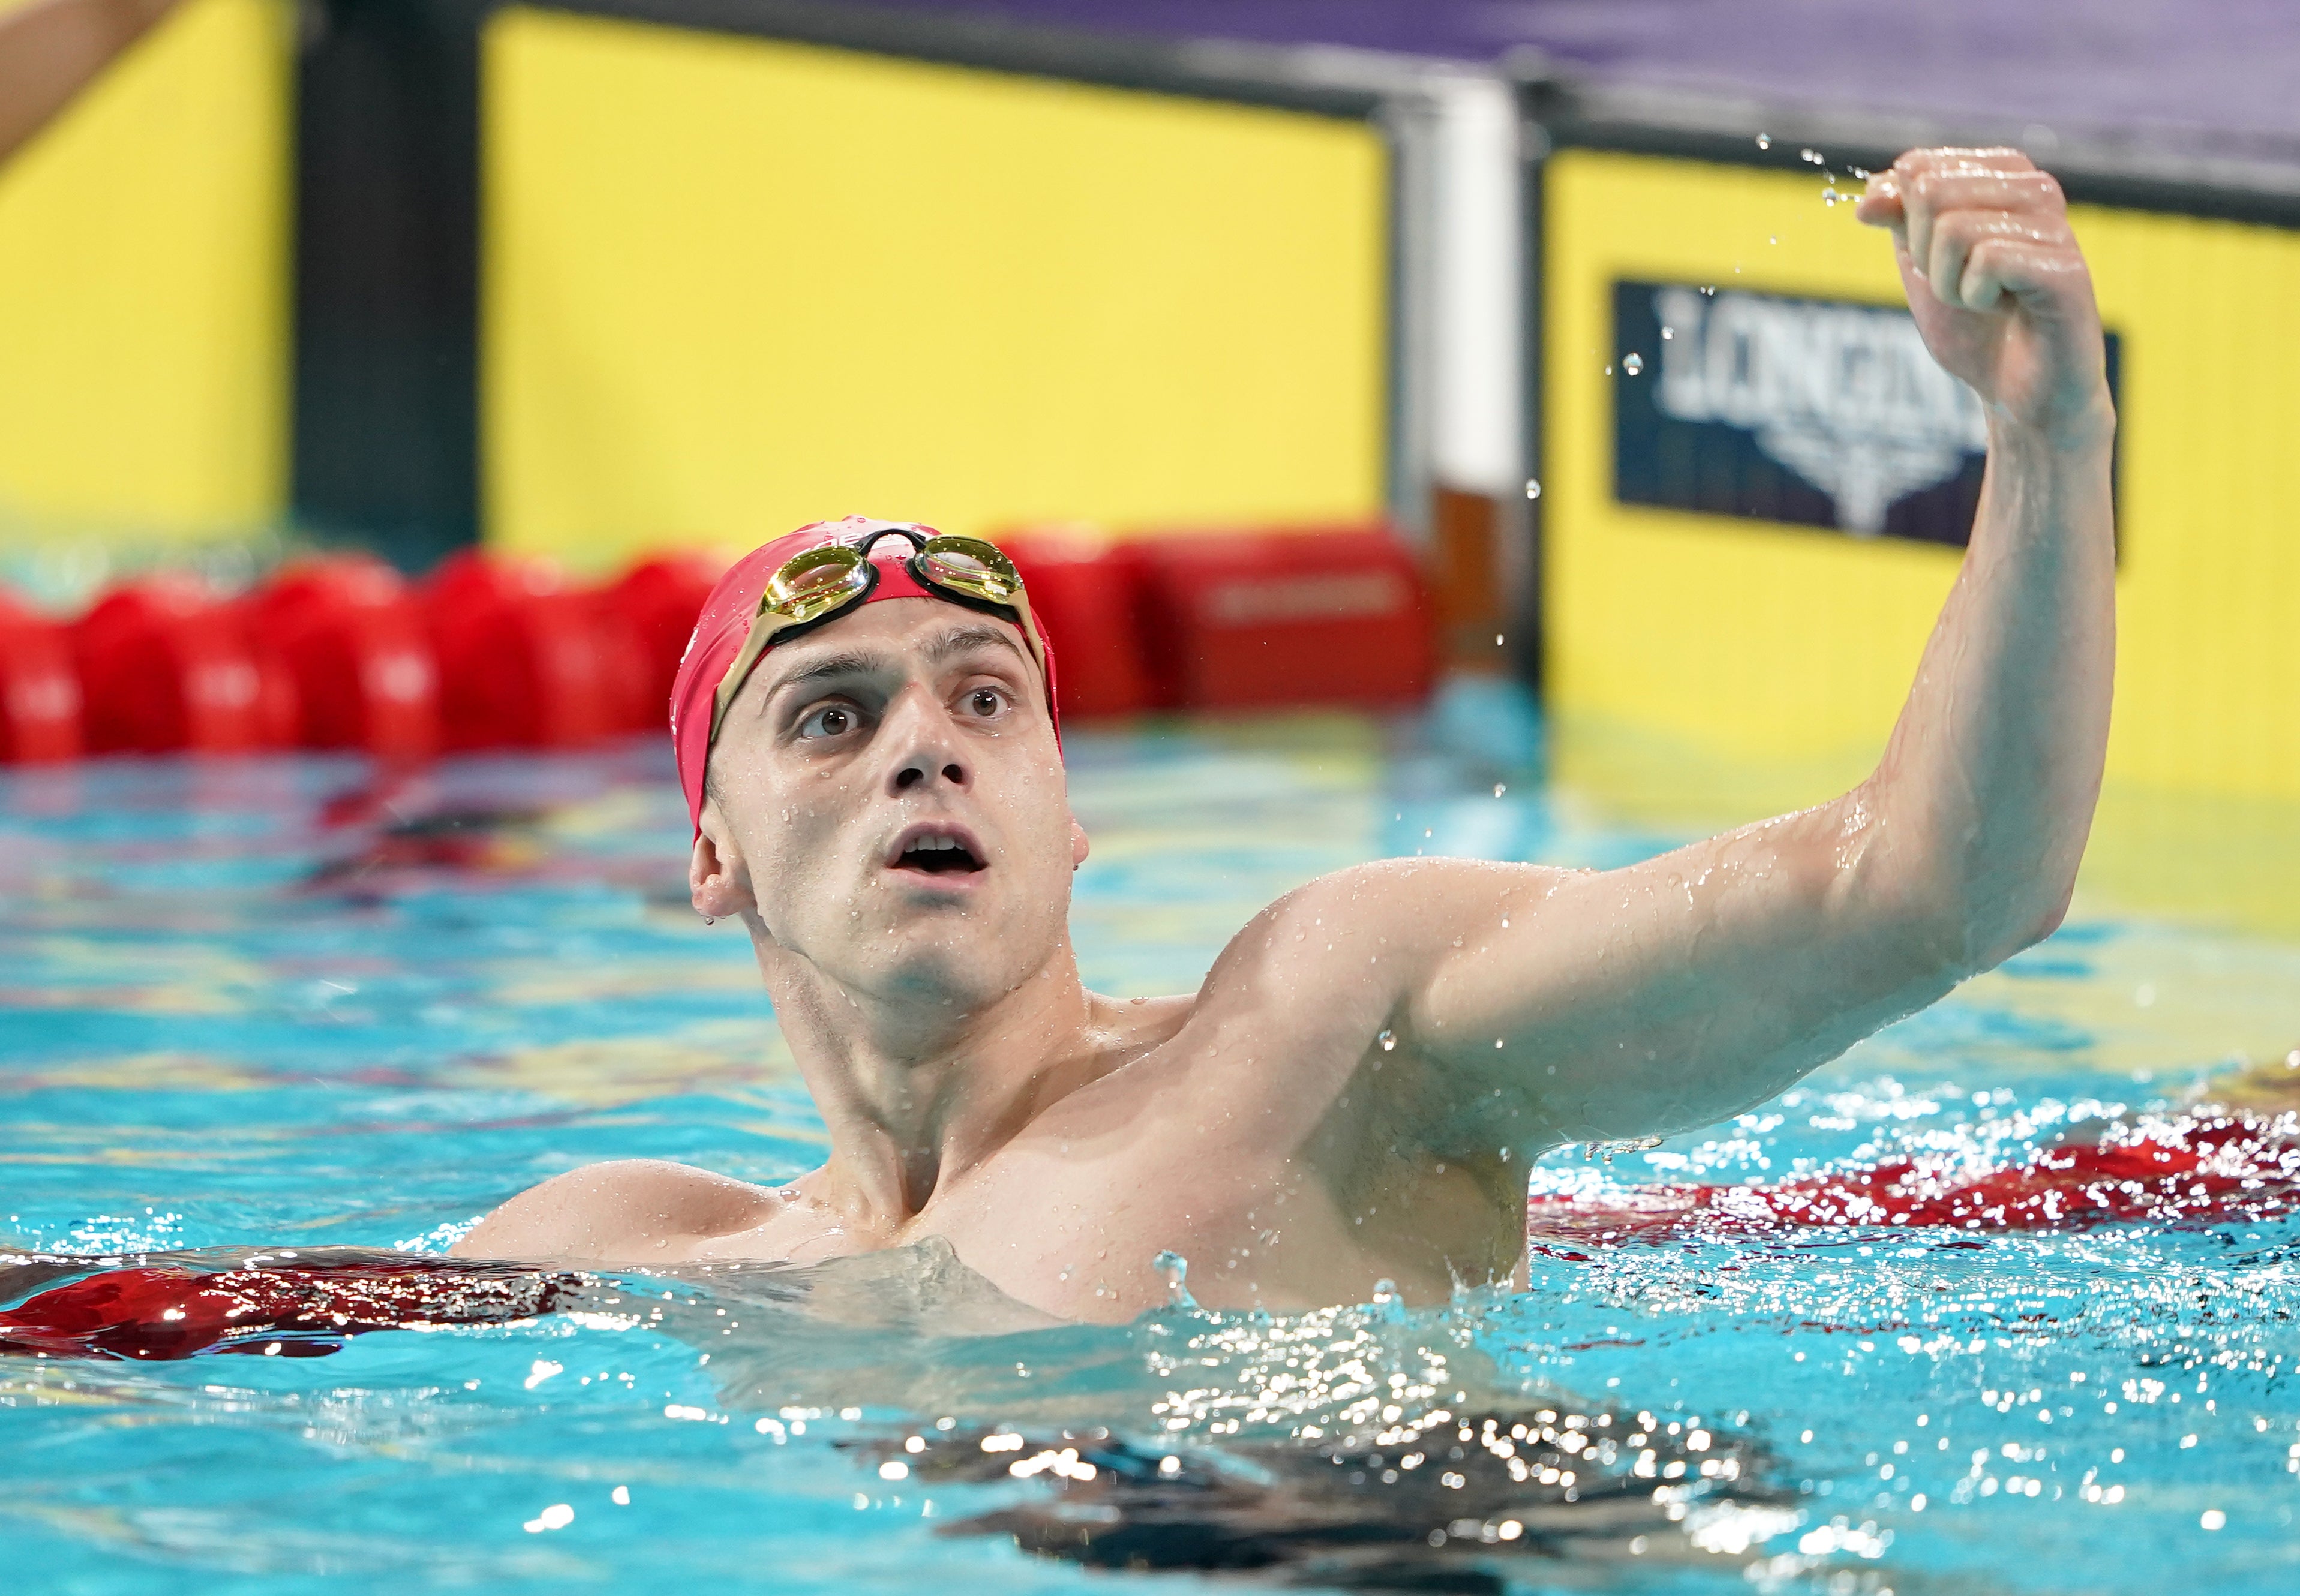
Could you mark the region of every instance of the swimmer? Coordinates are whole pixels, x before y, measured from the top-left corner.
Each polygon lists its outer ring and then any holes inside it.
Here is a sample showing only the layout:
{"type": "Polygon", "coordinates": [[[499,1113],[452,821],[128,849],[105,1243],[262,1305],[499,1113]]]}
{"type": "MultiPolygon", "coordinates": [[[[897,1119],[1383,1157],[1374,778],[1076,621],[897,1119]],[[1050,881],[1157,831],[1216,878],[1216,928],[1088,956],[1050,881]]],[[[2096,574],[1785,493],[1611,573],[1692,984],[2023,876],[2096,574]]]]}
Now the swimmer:
{"type": "Polygon", "coordinates": [[[661,1160],[596,1163],[512,1196],[457,1244],[461,1256],[592,1268],[675,1267],[723,1259],[816,1260],[939,1238],[1008,1296],[1064,1318],[1122,1321],[1187,1291],[1207,1307],[1285,1309],[1368,1299],[1385,1278],[1411,1303],[1445,1301],[1458,1284],[1524,1278],[1527,1164],[1555,1145],[1677,1133],[1732,1116],[2051,932],[2064,915],[2101,781],[2112,669],[2112,412],[2093,290],[2054,180],[2009,149],[1911,152],[1870,182],[1858,215],[1890,231],[1912,311],[1933,356],[1977,391],[1988,414],[1988,468],[1967,556],[1876,772],[1838,800],[1609,873],[1421,858],[1338,871],[1288,894],[1239,931],[1194,994],[1119,1002],[1082,987],[1067,927],[1071,878],[1089,846],[1067,802],[1051,660],[1010,564],[981,542],[859,519],[808,528],[754,552],[713,590],[673,689],[673,736],[696,831],[689,876],[695,910],[745,927],[787,1042],[829,1130],[825,1163],[775,1189],[661,1160]]]}

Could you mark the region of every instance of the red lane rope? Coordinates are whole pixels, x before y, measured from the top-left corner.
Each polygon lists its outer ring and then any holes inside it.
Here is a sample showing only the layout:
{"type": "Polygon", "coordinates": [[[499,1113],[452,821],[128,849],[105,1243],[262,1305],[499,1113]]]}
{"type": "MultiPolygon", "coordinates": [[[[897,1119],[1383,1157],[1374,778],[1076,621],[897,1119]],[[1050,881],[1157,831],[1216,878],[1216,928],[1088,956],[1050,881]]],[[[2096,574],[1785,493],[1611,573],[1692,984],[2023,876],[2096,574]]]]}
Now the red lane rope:
{"type": "Polygon", "coordinates": [[[551,1311],[571,1279],[528,1269],[446,1265],[431,1259],[271,1264],[207,1273],[175,1265],[113,1268],[37,1293],[12,1309],[0,1310],[0,1354],[171,1360],[208,1352],[320,1356],[338,1351],[346,1339],[370,1331],[517,1321],[551,1311]]]}
{"type": "Polygon", "coordinates": [[[1608,1196],[1542,1195],[1529,1201],[1529,1221],[1538,1251],[1566,1257],[1554,1243],[1618,1244],[1820,1227],[1882,1227],[1966,1231],[2070,1231],[2133,1220],[2188,1226],[2254,1221],[2289,1211],[2300,1199],[2300,1142],[2288,1116],[2275,1121],[2252,1116],[2212,1117],[2114,1126],[2097,1143],[2046,1148],[2019,1165],[1979,1171],[1946,1160],[1896,1159],[1870,1166],[1755,1185],[1647,1186],[1608,1196]]]}
{"type": "MultiPolygon", "coordinates": [[[[1959,1232],[2069,1231],[2134,1221],[2191,1226],[2253,1221],[2288,1212],[2300,1201],[2300,1141],[2291,1121],[2237,1115],[2113,1126],[2098,1143],[2047,1148],[2020,1165],[1977,1171],[1944,1160],[1904,1159],[1761,1185],[1646,1186],[1603,1197],[1546,1195],[1531,1199],[1528,1214],[1537,1251],[1570,1259],[1588,1257],[1575,1247],[1779,1234],[1787,1230],[1871,1227],[1959,1232]]],[[[324,1356],[367,1331],[515,1322],[554,1311],[577,1277],[528,1269],[412,1259],[268,1263],[210,1272],[174,1264],[112,1268],[38,1293],[0,1315],[0,1354],[166,1360],[208,1353],[324,1356]]]]}

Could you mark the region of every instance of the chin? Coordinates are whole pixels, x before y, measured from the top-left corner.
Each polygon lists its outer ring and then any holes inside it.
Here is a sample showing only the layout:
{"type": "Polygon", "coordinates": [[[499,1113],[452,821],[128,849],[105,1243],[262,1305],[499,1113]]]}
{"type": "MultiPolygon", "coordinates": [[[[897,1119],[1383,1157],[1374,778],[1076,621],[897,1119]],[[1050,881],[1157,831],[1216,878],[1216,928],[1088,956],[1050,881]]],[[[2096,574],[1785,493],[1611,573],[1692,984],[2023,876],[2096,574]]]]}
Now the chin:
{"type": "Polygon", "coordinates": [[[969,1009],[996,1001],[1029,977],[1052,951],[1043,948],[1035,958],[1017,953],[1042,940],[1016,927],[991,921],[976,911],[962,917],[954,913],[902,914],[880,923],[846,960],[817,960],[827,968],[853,967],[862,977],[854,985],[884,992],[911,992],[969,1009]]]}

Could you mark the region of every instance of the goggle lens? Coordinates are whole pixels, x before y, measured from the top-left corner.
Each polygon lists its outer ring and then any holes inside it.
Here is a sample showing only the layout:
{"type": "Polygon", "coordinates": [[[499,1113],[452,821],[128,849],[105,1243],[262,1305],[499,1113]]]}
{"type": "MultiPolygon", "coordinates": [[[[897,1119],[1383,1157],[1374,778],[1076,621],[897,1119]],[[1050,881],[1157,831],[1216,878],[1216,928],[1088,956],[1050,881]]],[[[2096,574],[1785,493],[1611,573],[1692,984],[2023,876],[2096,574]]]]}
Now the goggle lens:
{"type": "Polygon", "coordinates": [[[834,544],[806,551],[788,560],[770,581],[762,598],[761,613],[774,613],[795,624],[812,620],[849,600],[867,586],[870,575],[864,555],[850,545],[834,544]]]}
{"type": "Polygon", "coordinates": [[[981,539],[940,534],[926,542],[918,557],[924,576],[936,584],[993,603],[1010,604],[1022,590],[1022,581],[1012,561],[995,545],[981,539]]]}

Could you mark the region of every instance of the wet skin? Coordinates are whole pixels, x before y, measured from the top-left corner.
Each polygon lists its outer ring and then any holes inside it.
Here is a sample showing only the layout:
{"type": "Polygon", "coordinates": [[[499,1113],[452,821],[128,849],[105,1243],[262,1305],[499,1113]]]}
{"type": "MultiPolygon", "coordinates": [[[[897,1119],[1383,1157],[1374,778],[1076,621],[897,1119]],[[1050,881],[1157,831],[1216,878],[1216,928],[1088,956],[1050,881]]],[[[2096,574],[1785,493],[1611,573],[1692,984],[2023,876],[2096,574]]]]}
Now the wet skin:
{"type": "Polygon", "coordinates": [[[695,907],[747,926],[781,1027],[830,1133],[824,1167],[774,1190],[664,1162],[612,1162],[563,1175],[504,1203],[455,1249],[461,1254],[627,1267],[738,1258],[815,1259],[938,1237],[1011,1296],[1068,1318],[1121,1320],[1168,1299],[1155,1254],[1181,1253],[1201,1302],[1282,1309],[1366,1297],[1381,1276],[1422,1301],[1521,1268],[1526,1160],[1559,1143],[1688,1130],[1754,1106],[1870,1033],[2047,934],[2064,914],[2101,777],[2113,649],[2108,403],[2091,286],[2053,181],[2011,151],[1912,152],[1871,184],[1860,216],[1891,229],[1913,312],[1935,357],[1979,391],[1990,415],[1990,464],[1969,553],[1878,771],[1837,801],[1607,873],[1441,860],[1389,860],[1323,877],[1279,901],[1238,933],[1195,994],[1121,1003],[1082,989],[1067,930],[1070,874],[1086,858],[1038,676],[1012,627],[930,599],[883,601],[768,653],[728,717],[690,870],[695,907]]]}

